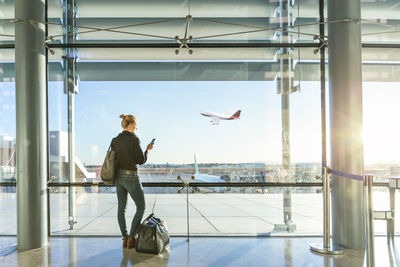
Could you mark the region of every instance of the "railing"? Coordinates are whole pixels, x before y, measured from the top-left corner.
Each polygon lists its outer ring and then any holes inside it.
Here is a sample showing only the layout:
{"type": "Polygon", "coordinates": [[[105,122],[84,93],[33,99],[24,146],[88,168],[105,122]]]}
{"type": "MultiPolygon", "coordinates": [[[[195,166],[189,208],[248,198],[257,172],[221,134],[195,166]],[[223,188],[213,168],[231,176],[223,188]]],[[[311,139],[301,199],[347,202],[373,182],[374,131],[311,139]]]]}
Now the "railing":
{"type": "MultiPolygon", "coordinates": [[[[212,188],[223,187],[235,188],[244,187],[254,187],[273,188],[295,188],[304,187],[308,188],[315,187],[322,187],[322,183],[318,182],[296,183],[263,182],[228,182],[224,183],[222,182],[216,183],[194,182],[185,182],[178,176],[179,181],[175,182],[142,182],[142,187],[162,187],[160,188],[172,187],[177,188],[177,193],[181,193],[186,187],[186,194],[188,195],[190,189],[193,192],[192,188],[199,188],[214,187],[212,188]]],[[[52,181],[47,184],[47,190],[48,197],[50,194],[52,188],[68,187],[69,188],[74,187],[78,188],[89,187],[98,187],[109,188],[115,186],[106,185],[101,182],[56,182],[52,181]]],[[[18,183],[14,182],[0,182],[0,187],[4,186],[12,187],[16,187],[18,183]]],[[[188,232],[187,236],[189,241],[189,219],[188,206],[187,211],[188,228],[188,232]]],[[[48,235],[51,236],[50,229],[50,216],[48,218],[48,235]]],[[[48,205],[47,203],[48,214],[50,215],[50,197],[48,199],[48,205]]],[[[187,195],[187,200],[189,198],[187,195]]]]}
{"type": "MultiPolygon", "coordinates": [[[[291,183],[269,182],[238,182],[216,183],[211,183],[191,182],[190,185],[194,187],[322,187],[323,183],[319,182],[297,183],[291,183]]],[[[114,187],[100,182],[72,182],[74,183],[66,182],[52,182],[48,183],[48,187],[88,187],[92,186],[105,187],[114,187]]],[[[183,183],[179,182],[142,182],[142,187],[181,187],[183,183]]],[[[374,187],[388,187],[389,183],[383,182],[372,183],[374,187]]],[[[16,186],[16,182],[0,182],[0,186],[16,186]]]]}
{"type": "MultiPolygon", "coordinates": [[[[363,183],[364,191],[364,214],[365,226],[364,230],[366,259],[366,265],[369,267],[375,267],[374,246],[374,238],[375,234],[374,229],[374,219],[382,219],[387,220],[387,235],[389,239],[394,237],[394,189],[398,188],[397,183],[399,179],[389,178],[389,183],[379,183],[379,186],[383,186],[391,188],[390,194],[391,202],[391,211],[378,212],[373,209],[372,187],[376,185],[373,182],[373,175],[360,175],[334,170],[324,166],[323,173],[323,206],[324,220],[323,243],[310,244],[310,249],[315,252],[323,254],[340,254],[344,253],[344,249],[342,247],[335,244],[330,240],[330,174],[333,174],[337,176],[358,181],[363,183]]],[[[393,239],[391,243],[394,244],[393,239]]]]}
{"type": "MultiPolygon", "coordinates": [[[[216,183],[209,183],[195,182],[185,183],[184,181],[170,182],[142,182],[142,187],[170,187],[181,188],[181,190],[177,190],[177,192],[181,192],[186,186],[187,191],[186,192],[188,195],[189,188],[192,187],[202,188],[207,187],[245,187],[286,188],[290,187],[295,188],[304,187],[302,188],[321,187],[325,187],[329,184],[325,179],[324,182],[314,182],[292,183],[268,182],[238,182],[216,183]]],[[[68,187],[114,187],[100,182],[49,182],[47,189],[49,195],[51,188],[68,187]]],[[[323,249],[332,249],[330,242],[329,243],[330,237],[329,231],[330,225],[324,225],[324,244],[323,249]]],[[[9,187],[14,187],[18,184],[15,182],[0,182],[0,187],[8,186],[9,187]]],[[[378,183],[373,183],[373,187],[388,187],[389,183],[380,182],[378,183]]],[[[329,204],[324,203],[324,219],[328,213],[326,209],[329,204]]],[[[330,194],[326,194],[331,190],[324,188],[324,199],[330,194]]],[[[48,213],[50,216],[50,206],[48,203],[48,213]]],[[[48,221],[48,228],[50,232],[50,221],[48,221]]],[[[189,223],[188,225],[188,241],[189,239],[189,223]]],[[[325,221],[329,223],[329,218],[325,221]]],[[[328,178],[325,173],[325,178],[328,178]]],[[[332,173],[331,170],[328,171],[332,173]]]]}

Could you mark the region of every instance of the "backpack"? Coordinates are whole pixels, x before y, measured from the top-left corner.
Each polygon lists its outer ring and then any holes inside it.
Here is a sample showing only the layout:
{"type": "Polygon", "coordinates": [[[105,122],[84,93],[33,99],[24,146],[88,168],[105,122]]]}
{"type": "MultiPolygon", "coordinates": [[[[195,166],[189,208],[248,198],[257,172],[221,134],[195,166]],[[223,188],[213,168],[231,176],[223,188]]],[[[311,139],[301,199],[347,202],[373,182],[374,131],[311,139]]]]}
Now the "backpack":
{"type": "Polygon", "coordinates": [[[115,155],[115,151],[111,149],[113,148],[111,147],[112,141],[111,143],[105,157],[104,162],[102,166],[100,175],[102,180],[104,184],[109,185],[114,185],[115,179],[116,164],[115,155]]]}

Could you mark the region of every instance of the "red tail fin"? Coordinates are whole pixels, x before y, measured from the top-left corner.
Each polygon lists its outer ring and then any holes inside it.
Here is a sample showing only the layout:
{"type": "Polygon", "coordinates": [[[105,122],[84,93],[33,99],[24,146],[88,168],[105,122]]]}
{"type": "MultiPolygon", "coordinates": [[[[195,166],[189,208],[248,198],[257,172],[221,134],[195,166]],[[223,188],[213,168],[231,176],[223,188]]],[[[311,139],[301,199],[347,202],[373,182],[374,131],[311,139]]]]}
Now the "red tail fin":
{"type": "Polygon", "coordinates": [[[240,116],[241,110],[239,110],[231,116],[230,119],[238,119],[240,116]]]}

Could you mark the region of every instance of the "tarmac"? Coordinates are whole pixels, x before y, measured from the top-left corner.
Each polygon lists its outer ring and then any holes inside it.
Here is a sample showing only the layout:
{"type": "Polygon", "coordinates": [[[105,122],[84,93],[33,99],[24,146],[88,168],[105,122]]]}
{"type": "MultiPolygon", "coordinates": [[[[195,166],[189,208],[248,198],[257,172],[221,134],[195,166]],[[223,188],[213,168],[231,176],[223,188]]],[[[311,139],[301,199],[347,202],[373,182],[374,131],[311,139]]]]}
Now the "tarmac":
{"type": "MultiPolygon", "coordinates": [[[[323,208],[322,193],[291,193],[292,222],[293,231],[277,231],[274,226],[283,224],[283,202],[282,193],[265,194],[225,193],[197,193],[189,194],[189,202],[185,193],[167,194],[145,194],[146,206],[145,217],[151,213],[154,205],[154,212],[156,216],[166,221],[171,236],[186,236],[189,232],[190,236],[321,236],[323,232],[323,208]]],[[[53,193],[50,197],[50,229],[53,236],[63,235],[92,236],[119,236],[120,232],[117,221],[117,198],[115,193],[75,193],[75,223],[72,230],[69,225],[68,194],[64,193],[53,193]]],[[[16,194],[0,192],[0,235],[15,235],[17,226],[16,215],[16,194]]],[[[389,208],[389,193],[384,191],[377,191],[373,193],[375,209],[384,210],[389,208]]],[[[126,218],[128,227],[135,212],[135,205],[129,198],[126,214],[126,218]]],[[[386,235],[386,222],[375,220],[374,225],[376,234],[386,235]]],[[[400,214],[399,196],[396,200],[396,214],[400,214]]],[[[396,234],[400,229],[400,219],[395,220],[396,234]]]]}

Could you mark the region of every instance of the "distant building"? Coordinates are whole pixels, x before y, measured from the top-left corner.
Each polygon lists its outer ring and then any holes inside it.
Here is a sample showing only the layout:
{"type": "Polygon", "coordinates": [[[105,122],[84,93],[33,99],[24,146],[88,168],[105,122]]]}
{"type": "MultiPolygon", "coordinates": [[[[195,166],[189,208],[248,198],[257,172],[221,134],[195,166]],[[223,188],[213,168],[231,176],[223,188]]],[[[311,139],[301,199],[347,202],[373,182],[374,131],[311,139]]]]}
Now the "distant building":
{"type": "Polygon", "coordinates": [[[50,156],[49,161],[52,162],[68,162],[68,133],[63,131],[50,131],[49,136],[49,144],[50,156]]]}
{"type": "MultiPolygon", "coordinates": [[[[16,159],[15,153],[16,149],[16,138],[8,136],[0,136],[0,181],[5,182],[15,182],[16,159]]],[[[15,187],[2,187],[0,190],[2,192],[15,192],[15,187]]]]}
{"type": "MultiPolygon", "coordinates": [[[[49,134],[49,150],[50,177],[55,177],[57,181],[64,181],[68,180],[68,165],[69,161],[68,150],[68,133],[63,131],[50,131],[49,134]]],[[[76,155],[74,160],[75,164],[75,179],[96,178],[96,172],[89,172],[79,159],[76,155]]]]}
{"type": "Polygon", "coordinates": [[[316,177],[317,176],[321,176],[321,164],[319,163],[298,163],[296,164],[295,165],[295,182],[299,183],[304,182],[317,182],[316,177]]]}
{"type": "Polygon", "coordinates": [[[400,177],[400,166],[392,166],[391,168],[390,166],[389,176],[394,177],[400,177]]]}
{"type": "Polygon", "coordinates": [[[16,145],[16,139],[15,137],[5,136],[0,136],[0,166],[6,166],[15,167],[16,165],[16,159],[15,155],[16,145]]]}

